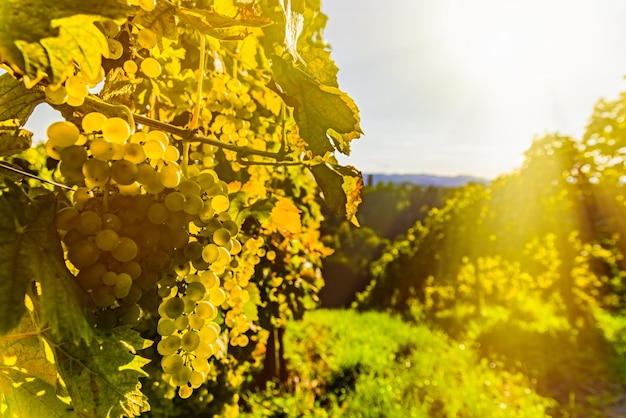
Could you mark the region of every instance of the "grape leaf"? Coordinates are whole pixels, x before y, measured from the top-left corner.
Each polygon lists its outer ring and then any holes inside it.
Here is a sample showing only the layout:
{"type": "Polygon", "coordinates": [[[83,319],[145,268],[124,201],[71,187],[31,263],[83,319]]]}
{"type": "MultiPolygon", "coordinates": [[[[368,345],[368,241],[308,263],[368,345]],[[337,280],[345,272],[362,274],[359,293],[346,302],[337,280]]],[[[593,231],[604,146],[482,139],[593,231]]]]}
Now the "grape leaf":
{"type": "Polygon", "coordinates": [[[82,342],[77,345],[69,343],[52,344],[59,372],[65,383],[75,409],[81,417],[127,416],[132,417],[138,416],[148,409],[147,399],[140,390],[141,386],[138,378],[148,376],[141,368],[150,361],[135,354],[137,350],[145,348],[147,340],[140,337],[136,331],[119,327],[108,333],[100,331],[95,333],[95,337],[89,345],[82,342]]]}
{"type": "Polygon", "coordinates": [[[10,334],[0,339],[0,364],[4,365],[3,371],[15,370],[26,374],[30,377],[35,377],[52,386],[56,384],[57,373],[55,367],[46,357],[42,341],[40,338],[40,333],[35,324],[29,315],[24,315],[18,327],[11,330],[10,334]]]}
{"type": "Polygon", "coordinates": [[[159,40],[163,37],[173,40],[177,40],[178,36],[177,32],[176,17],[176,7],[172,4],[168,2],[158,2],[154,10],[147,12],[143,10],[139,11],[133,20],[133,23],[149,29],[156,34],[159,40]]]}
{"type": "Polygon", "coordinates": [[[5,62],[18,74],[25,75],[34,81],[47,73],[53,83],[61,81],[72,64],[72,60],[83,66],[82,70],[95,77],[98,73],[100,56],[106,43],[106,39],[92,23],[97,20],[126,18],[133,10],[124,0],[113,0],[104,2],[99,0],[69,0],[59,1],[37,0],[2,0],[0,7],[0,62],[5,62]],[[47,46],[39,42],[45,38],[47,46]],[[80,39],[80,47],[77,46],[76,39],[80,39]]]}
{"type": "Polygon", "coordinates": [[[245,27],[261,27],[266,26],[272,23],[269,19],[259,16],[250,14],[245,14],[239,18],[232,18],[219,14],[215,10],[195,9],[193,10],[180,7],[177,11],[177,15],[184,21],[195,28],[200,32],[222,40],[239,40],[244,38],[247,34],[245,27]]]}
{"type": "Polygon", "coordinates": [[[14,79],[10,74],[6,73],[0,76],[0,121],[10,120],[15,119],[19,120],[19,126],[23,126],[35,107],[44,100],[45,94],[37,89],[27,89],[22,82],[14,79]]]}
{"type": "Polygon", "coordinates": [[[357,225],[355,214],[361,201],[360,192],[363,186],[362,174],[352,167],[346,167],[336,166],[331,168],[328,164],[323,163],[312,166],[311,170],[316,180],[322,191],[325,202],[329,209],[338,215],[344,217],[357,225]]]}
{"type": "Polygon", "coordinates": [[[102,19],[98,16],[82,15],[76,15],[51,21],[52,27],[59,29],[58,36],[41,39],[40,42],[46,51],[49,58],[50,69],[53,83],[62,81],[67,75],[68,68],[71,72],[72,67],[67,64],[72,61],[80,65],[81,70],[89,80],[97,77],[100,70],[102,55],[108,55],[108,44],[105,36],[92,22],[102,19]]]}
{"type": "Polygon", "coordinates": [[[280,2],[285,19],[285,26],[284,30],[285,34],[284,39],[284,43],[287,50],[296,62],[297,61],[304,62],[297,49],[298,40],[304,28],[304,24],[305,0],[290,0],[286,2],[286,5],[284,0],[280,2]]]}
{"type": "Polygon", "coordinates": [[[40,379],[20,372],[15,370],[10,370],[0,374],[0,389],[2,389],[8,409],[5,416],[10,417],[31,417],[70,418],[76,416],[70,405],[62,401],[56,394],[55,387],[40,379]]]}
{"type": "Polygon", "coordinates": [[[0,338],[0,363],[2,364],[0,376],[0,390],[4,395],[9,410],[6,416],[40,417],[71,417],[75,416],[69,405],[61,400],[56,394],[57,376],[56,369],[52,362],[47,359],[39,331],[29,315],[25,315],[18,327],[12,330],[10,335],[0,338]]]}
{"type": "Polygon", "coordinates": [[[270,217],[263,227],[273,230],[287,231],[292,234],[297,234],[301,232],[301,222],[300,211],[290,199],[277,196],[277,200],[275,205],[270,214],[270,217]]]}
{"type": "Polygon", "coordinates": [[[56,199],[51,192],[44,193],[32,199],[27,196],[22,189],[13,184],[9,183],[10,188],[0,196],[0,334],[4,334],[17,325],[25,311],[24,298],[28,285],[35,280],[41,281],[43,315],[55,334],[74,341],[81,339],[90,340],[91,331],[83,315],[77,286],[71,274],[66,268],[60,243],[55,224],[56,199]]]}
{"type": "Polygon", "coordinates": [[[9,119],[11,120],[0,121],[0,157],[4,156],[8,156],[19,153],[31,147],[32,145],[32,132],[19,128],[20,121],[17,119],[9,119]]]}
{"type": "Polygon", "coordinates": [[[360,136],[361,132],[359,124],[358,108],[352,99],[336,87],[328,86],[320,83],[298,68],[292,63],[286,61],[279,57],[273,57],[272,70],[276,92],[282,97],[286,104],[294,108],[294,116],[301,136],[315,156],[322,156],[327,152],[333,152],[334,148],[329,139],[329,134],[339,151],[345,154],[350,154],[349,145],[350,141],[360,136]]]}

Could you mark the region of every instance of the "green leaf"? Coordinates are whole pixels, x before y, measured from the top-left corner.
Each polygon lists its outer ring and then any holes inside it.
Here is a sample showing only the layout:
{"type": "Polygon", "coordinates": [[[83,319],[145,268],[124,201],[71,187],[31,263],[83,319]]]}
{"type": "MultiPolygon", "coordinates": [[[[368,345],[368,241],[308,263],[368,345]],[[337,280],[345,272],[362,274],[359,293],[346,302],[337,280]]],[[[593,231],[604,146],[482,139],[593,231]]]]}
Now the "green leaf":
{"type": "Polygon", "coordinates": [[[2,370],[8,373],[8,370],[13,369],[26,374],[30,377],[35,377],[43,382],[53,386],[56,384],[57,375],[56,370],[53,364],[46,356],[40,331],[39,330],[29,315],[24,315],[18,327],[11,330],[10,334],[4,337],[0,338],[0,364],[3,364],[2,370]]]}
{"type": "Polygon", "coordinates": [[[143,10],[139,11],[135,18],[133,19],[133,23],[149,29],[156,34],[159,40],[163,37],[173,40],[177,40],[178,37],[176,21],[176,8],[173,4],[166,2],[158,2],[154,10],[147,12],[143,10]]]}
{"type": "Polygon", "coordinates": [[[68,70],[72,68],[67,66],[70,60],[78,64],[88,79],[95,79],[100,71],[102,55],[108,55],[108,44],[105,35],[92,23],[102,19],[100,16],[77,15],[51,21],[52,27],[60,29],[57,37],[44,38],[40,42],[48,54],[51,69],[52,83],[61,82],[67,75],[68,70]]]}
{"type": "Polygon", "coordinates": [[[19,128],[19,120],[15,119],[0,121],[0,157],[14,155],[32,147],[32,132],[19,128]]]}
{"type": "Polygon", "coordinates": [[[74,407],[80,416],[89,417],[123,416],[135,417],[148,409],[147,398],[141,392],[139,378],[148,376],[141,368],[150,361],[135,354],[138,349],[146,348],[146,341],[130,328],[116,328],[111,333],[98,332],[89,346],[83,342],[78,345],[68,343],[52,344],[59,372],[65,383],[74,407]]]}
{"type": "Polygon", "coordinates": [[[97,20],[126,18],[134,10],[123,0],[68,0],[60,1],[38,0],[3,0],[0,5],[0,62],[6,62],[17,74],[26,75],[32,80],[36,80],[47,73],[53,83],[63,80],[63,75],[72,67],[72,60],[84,66],[83,71],[94,76],[99,68],[94,68],[97,55],[102,52],[102,46],[106,46],[104,35],[97,36],[95,31],[100,31],[91,23],[97,20]],[[80,39],[83,49],[76,46],[76,39],[80,39]],[[47,47],[39,41],[46,39],[47,47]]]}
{"type": "Polygon", "coordinates": [[[245,27],[261,27],[266,26],[272,23],[269,19],[248,13],[241,15],[237,18],[233,18],[219,14],[215,10],[195,9],[193,10],[180,7],[177,11],[177,15],[184,21],[195,28],[200,32],[222,40],[239,40],[245,38],[248,33],[245,27]]]}
{"type": "Polygon", "coordinates": [[[83,315],[78,288],[71,274],[66,268],[60,242],[55,225],[56,199],[51,192],[44,193],[31,200],[22,189],[11,183],[9,190],[0,195],[0,333],[4,334],[17,325],[25,311],[24,298],[28,285],[37,279],[41,284],[43,315],[55,334],[75,342],[81,339],[90,340],[91,330],[83,315]]]}
{"type": "Polygon", "coordinates": [[[22,82],[15,80],[10,74],[6,73],[0,76],[0,121],[17,119],[19,122],[19,126],[23,126],[28,118],[31,114],[36,106],[44,101],[45,95],[43,92],[37,89],[27,89],[22,82]]]}
{"type": "Polygon", "coordinates": [[[282,7],[285,20],[284,37],[284,43],[285,47],[294,60],[297,61],[303,62],[302,58],[297,50],[298,40],[303,31],[305,21],[304,17],[305,7],[305,0],[292,0],[294,1],[281,2],[281,7],[282,7]]]}
{"type": "Polygon", "coordinates": [[[70,405],[66,403],[56,395],[55,387],[39,379],[15,370],[10,370],[0,373],[0,386],[4,395],[8,410],[5,416],[10,417],[31,417],[70,418],[76,416],[70,405]]]}
{"type": "Polygon", "coordinates": [[[338,215],[356,223],[355,214],[361,201],[360,192],[363,186],[362,174],[352,167],[345,167],[337,166],[332,168],[328,165],[324,163],[312,166],[311,170],[316,180],[322,191],[325,202],[329,209],[338,215]]]}
{"type": "Polygon", "coordinates": [[[292,63],[286,61],[279,57],[273,57],[272,70],[277,92],[282,97],[286,104],[294,108],[294,116],[301,136],[315,156],[322,156],[327,152],[333,152],[336,147],[342,153],[349,154],[349,145],[350,141],[360,136],[361,132],[359,121],[358,109],[350,97],[335,87],[325,85],[320,83],[298,68],[292,63]],[[330,142],[329,135],[333,140],[335,147],[330,142]]]}

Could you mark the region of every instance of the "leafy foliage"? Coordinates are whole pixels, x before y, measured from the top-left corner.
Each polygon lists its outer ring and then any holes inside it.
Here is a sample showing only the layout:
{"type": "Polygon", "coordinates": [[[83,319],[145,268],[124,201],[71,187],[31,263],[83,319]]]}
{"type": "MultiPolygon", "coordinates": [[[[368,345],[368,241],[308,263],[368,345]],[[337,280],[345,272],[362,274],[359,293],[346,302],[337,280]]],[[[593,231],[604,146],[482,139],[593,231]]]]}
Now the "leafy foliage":
{"type": "MultiPolygon", "coordinates": [[[[360,135],[358,108],[337,86],[336,69],[321,35],[325,21],[318,2],[302,2],[284,9],[272,0],[250,2],[138,0],[49,2],[9,0],[0,4],[0,64],[9,72],[0,77],[0,147],[4,177],[0,199],[1,332],[8,341],[28,341],[24,348],[47,374],[34,370],[24,354],[17,355],[1,378],[4,405],[10,413],[55,416],[137,416],[151,409],[153,416],[184,414],[199,408],[219,415],[237,403],[235,393],[258,372],[261,380],[274,378],[275,368],[263,359],[281,357],[276,351],[286,322],[317,306],[321,286],[321,259],[331,252],[320,240],[321,198],[340,216],[352,220],[360,202],[361,175],[355,168],[336,165],[333,152],[349,153],[349,142],[360,135]],[[30,134],[22,129],[35,107],[43,101],[58,109],[67,121],[50,125],[46,144],[30,149],[30,134]],[[312,64],[290,62],[301,56],[312,64]],[[19,328],[31,320],[28,332],[19,328]],[[179,406],[172,412],[172,397],[179,406]],[[98,85],[99,94],[90,93],[98,85]]],[[[19,346],[6,345],[7,354],[19,346]]]]}

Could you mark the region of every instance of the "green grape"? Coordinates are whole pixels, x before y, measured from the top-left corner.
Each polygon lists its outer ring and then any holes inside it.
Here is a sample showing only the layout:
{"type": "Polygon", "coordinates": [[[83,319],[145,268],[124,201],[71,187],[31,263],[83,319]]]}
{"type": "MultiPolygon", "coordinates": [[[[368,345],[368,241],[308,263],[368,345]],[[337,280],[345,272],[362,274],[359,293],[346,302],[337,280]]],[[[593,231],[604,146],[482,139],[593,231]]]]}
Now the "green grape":
{"type": "Polygon", "coordinates": [[[171,192],[165,196],[163,203],[170,212],[178,212],[182,210],[184,206],[185,201],[185,197],[182,193],[178,192],[171,192]]]}
{"type": "Polygon", "coordinates": [[[120,238],[118,234],[114,230],[108,229],[102,229],[96,233],[95,238],[95,243],[98,248],[103,251],[111,251],[115,250],[118,246],[120,242],[120,238]]]}
{"type": "Polygon", "coordinates": [[[167,208],[164,204],[159,202],[155,202],[148,208],[147,215],[147,219],[154,224],[164,224],[169,216],[169,212],[167,208]]]}
{"type": "Polygon", "coordinates": [[[118,274],[117,275],[117,280],[115,284],[116,287],[125,288],[130,289],[131,285],[132,285],[133,281],[132,277],[129,274],[125,273],[120,273],[118,274]]]}
{"type": "Polygon", "coordinates": [[[220,285],[220,280],[219,278],[214,272],[210,271],[204,271],[199,277],[199,281],[206,287],[204,288],[209,290],[220,285]]]}
{"type": "Polygon", "coordinates": [[[81,124],[82,128],[85,133],[89,133],[98,132],[102,130],[102,126],[104,122],[108,119],[104,114],[97,112],[90,112],[83,117],[81,124]]]}
{"type": "Polygon", "coordinates": [[[147,140],[144,145],[144,152],[147,157],[151,159],[157,160],[162,158],[165,154],[166,146],[161,142],[157,140],[147,140]]]}
{"type": "Polygon", "coordinates": [[[99,138],[92,141],[89,146],[89,150],[94,158],[101,161],[108,161],[112,159],[115,155],[116,149],[112,143],[104,139],[99,138]]]}
{"type": "Polygon", "coordinates": [[[102,228],[106,229],[110,229],[117,232],[120,231],[120,230],[122,226],[122,222],[120,218],[116,215],[112,213],[106,213],[102,215],[102,228]]]}
{"type": "Polygon", "coordinates": [[[212,237],[213,241],[216,245],[224,247],[225,246],[230,242],[231,236],[230,232],[225,228],[220,228],[213,232],[212,237]]]}
{"type": "Polygon", "coordinates": [[[103,286],[96,287],[93,289],[91,294],[92,300],[97,308],[104,308],[112,305],[115,301],[115,296],[113,287],[103,285],[103,286]]]}
{"type": "Polygon", "coordinates": [[[216,212],[224,212],[229,209],[230,203],[228,197],[220,194],[215,196],[211,199],[211,205],[216,212]]]}
{"type": "Polygon", "coordinates": [[[222,222],[222,227],[228,230],[232,238],[238,234],[239,230],[237,223],[229,219],[222,222]]]}
{"type": "Polygon", "coordinates": [[[166,148],[165,152],[162,158],[165,161],[175,162],[179,160],[180,156],[180,151],[175,146],[171,145],[167,145],[166,148]]]}
{"type": "Polygon", "coordinates": [[[77,227],[78,231],[85,235],[92,235],[101,229],[102,225],[102,221],[101,217],[98,213],[91,211],[84,211],[79,216],[77,227]]]}
{"type": "Polygon", "coordinates": [[[213,218],[215,213],[211,205],[204,205],[203,207],[198,214],[198,218],[201,222],[206,223],[210,222],[213,218]]]}
{"type": "Polygon", "coordinates": [[[230,252],[231,255],[236,255],[240,253],[242,249],[241,243],[236,239],[231,239],[230,242],[231,247],[229,252],[230,252]]]}
{"type": "Polygon", "coordinates": [[[160,170],[158,174],[160,183],[166,188],[176,188],[179,184],[181,180],[181,169],[177,164],[173,163],[169,163],[160,170]]]}
{"type": "Polygon", "coordinates": [[[82,168],[82,165],[86,162],[88,157],[87,152],[82,146],[75,145],[71,145],[62,149],[59,154],[61,160],[66,167],[73,168],[82,168]]]}
{"type": "Polygon", "coordinates": [[[115,39],[111,38],[107,38],[108,48],[108,56],[105,57],[112,60],[117,60],[121,58],[123,54],[124,50],[123,46],[120,42],[115,39]]]}
{"type": "Polygon", "coordinates": [[[169,299],[165,302],[164,311],[165,315],[170,318],[175,319],[179,317],[183,313],[184,307],[184,301],[178,297],[174,297],[169,299]]]}
{"type": "Polygon", "coordinates": [[[207,190],[211,188],[215,183],[216,175],[212,174],[211,172],[205,171],[206,172],[202,172],[196,177],[196,181],[200,186],[202,190],[207,190]]]}
{"type": "Polygon", "coordinates": [[[192,215],[196,215],[200,213],[204,206],[204,202],[201,197],[197,195],[187,197],[183,206],[183,211],[188,214],[192,215]]]}
{"type": "Polygon", "coordinates": [[[200,330],[199,333],[200,338],[203,343],[213,343],[218,340],[220,330],[212,326],[215,322],[209,322],[209,324],[200,330]]]}
{"type": "Polygon", "coordinates": [[[82,77],[74,75],[67,78],[65,82],[65,87],[67,92],[69,96],[72,96],[76,98],[82,98],[86,97],[89,93],[89,91],[86,85],[86,81],[82,77]]]}
{"type": "Polygon", "coordinates": [[[148,248],[152,248],[159,244],[161,237],[161,230],[158,225],[150,223],[142,223],[137,235],[135,238],[137,242],[140,247],[148,248]]]}
{"type": "Polygon", "coordinates": [[[84,104],[85,96],[79,97],[68,95],[66,102],[69,106],[78,107],[83,105],[84,104]]]}
{"type": "Polygon", "coordinates": [[[128,74],[136,74],[138,70],[138,66],[136,62],[132,60],[128,60],[124,62],[123,67],[124,71],[128,74]]]}
{"type": "MultiPolygon", "coordinates": [[[[189,379],[189,383],[193,389],[197,389],[198,388],[204,383],[204,379],[203,374],[199,372],[194,370],[191,375],[189,379]]],[[[183,399],[185,399],[181,394],[182,389],[189,386],[182,386],[179,390],[179,395],[183,399]]]]}
{"type": "Polygon", "coordinates": [[[47,129],[47,136],[49,141],[56,146],[62,148],[67,147],[76,143],[80,135],[79,129],[72,123],[65,121],[51,123],[47,129]]]}
{"type": "Polygon", "coordinates": [[[208,301],[199,301],[196,307],[196,313],[198,317],[204,320],[212,320],[216,318],[218,312],[216,307],[208,301]]]}
{"type": "Polygon", "coordinates": [[[219,248],[217,245],[213,244],[209,244],[204,247],[202,254],[203,259],[207,262],[211,263],[215,262],[218,258],[219,254],[219,248]]]}
{"type": "Polygon", "coordinates": [[[191,301],[196,302],[200,300],[205,296],[206,292],[205,288],[203,284],[199,282],[192,282],[187,285],[186,293],[186,297],[190,299],[191,301]]]}
{"type": "Polygon", "coordinates": [[[197,182],[189,180],[184,180],[180,182],[178,187],[178,191],[186,197],[196,196],[200,195],[202,190],[200,186],[197,182]]]}
{"type": "Polygon", "coordinates": [[[129,138],[131,134],[131,128],[127,122],[123,119],[118,117],[114,117],[104,121],[102,125],[102,132],[104,139],[114,143],[120,144],[125,142],[129,138]]]}
{"type": "Polygon", "coordinates": [[[182,368],[184,364],[184,360],[180,355],[176,354],[171,354],[173,355],[164,356],[161,361],[161,366],[163,371],[168,374],[176,374],[182,368]]]}
{"type": "Polygon", "coordinates": [[[220,264],[224,266],[228,265],[230,262],[232,258],[230,254],[229,250],[223,247],[218,247],[218,252],[219,252],[217,260],[215,262],[216,264],[220,264]]]}
{"type": "Polygon", "coordinates": [[[56,226],[58,230],[67,231],[75,227],[77,222],[79,218],[79,212],[73,207],[64,207],[57,212],[55,220],[56,226]]]}
{"type": "Polygon", "coordinates": [[[140,319],[141,315],[141,309],[135,302],[129,306],[124,308],[121,315],[119,317],[119,322],[124,325],[128,325],[133,326],[137,325],[140,319]]]}
{"type": "Polygon", "coordinates": [[[102,262],[98,262],[90,266],[82,269],[81,269],[76,278],[76,279],[81,287],[86,290],[90,290],[102,285],[102,278],[108,270],[106,266],[102,262]]]}
{"type": "Polygon", "coordinates": [[[170,383],[176,386],[186,387],[187,383],[188,383],[191,376],[192,371],[190,367],[185,365],[180,369],[177,373],[173,374],[170,383]]]}
{"type": "Polygon", "coordinates": [[[149,29],[143,28],[138,31],[137,37],[137,43],[142,47],[148,49],[152,49],[157,43],[157,38],[156,34],[149,29]]]}
{"type": "Polygon", "coordinates": [[[138,247],[134,240],[130,238],[126,237],[120,237],[119,244],[111,253],[115,259],[121,262],[127,262],[133,259],[137,256],[138,252],[138,247]]]}
{"type": "Polygon", "coordinates": [[[138,262],[132,261],[128,261],[120,265],[118,269],[119,273],[125,273],[129,275],[133,280],[137,280],[141,276],[143,271],[142,266],[138,262]]]}
{"type": "Polygon", "coordinates": [[[118,278],[118,274],[113,271],[107,271],[107,272],[103,274],[101,279],[103,284],[109,286],[114,286],[117,282],[118,278]]]}
{"type": "Polygon", "coordinates": [[[158,323],[157,326],[157,333],[162,336],[168,336],[173,334],[176,330],[175,322],[172,319],[168,318],[161,318],[158,323]]]}
{"type": "Polygon", "coordinates": [[[209,302],[210,302],[215,306],[219,306],[223,304],[226,300],[226,295],[223,289],[219,288],[214,288],[216,289],[212,289],[209,293],[209,302]]]}
{"type": "Polygon", "coordinates": [[[169,142],[169,137],[167,133],[163,131],[159,130],[152,130],[146,134],[146,141],[155,140],[156,140],[160,142],[166,147],[168,146],[169,142]]]}
{"type": "Polygon", "coordinates": [[[124,155],[124,159],[129,161],[137,165],[143,163],[147,158],[141,145],[136,143],[129,143],[124,144],[124,148],[125,152],[124,155]]]}
{"type": "MultiPolygon", "coordinates": [[[[193,384],[191,387],[187,385],[183,385],[179,387],[178,392],[178,396],[182,399],[188,399],[193,393],[193,384]]],[[[193,375],[193,371],[192,374],[189,379],[191,379],[193,375]]]]}
{"type": "Polygon", "coordinates": [[[128,160],[120,160],[112,162],[111,167],[111,178],[117,183],[121,185],[128,185],[132,184],[137,180],[138,176],[138,169],[136,164],[128,160]]]}
{"type": "Polygon", "coordinates": [[[181,341],[181,348],[187,352],[191,352],[195,350],[199,346],[200,342],[200,338],[198,334],[192,330],[191,330],[183,334],[181,341]]]}
{"type": "Polygon", "coordinates": [[[142,163],[143,164],[138,164],[137,169],[138,171],[137,180],[139,183],[144,185],[153,183],[157,181],[157,171],[148,164],[142,163]]]}
{"type": "Polygon", "coordinates": [[[61,160],[61,158],[60,153],[63,149],[64,148],[54,144],[52,141],[48,140],[45,144],[46,154],[49,157],[56,160],[61,160]]]}
{"type": "Polygon", "coordinates": [[[107,37],[112,38],[116,37],[117,35],[120,31],[120,27],[113,20],[107,19],[106,20],[102,20],[98,22],[99,27],[101,30],[107,37]]]}
{"type": "Polygon", "coordinates": [[[49,85],[45,87],[44,91],[47,101],[51,103],[51,104],[60,105],[64,104],[68,98],[68,94],[64,85],[56,86],[49,85]]]}
{"type": "Polygon", "coordinates": [[[189,320],[187,316],[182,315],[175,319],[175,325],[176,329],[181,331],[187,329],[189,325],[189,320]]]}
{"type": "Polygon", "coordinates": [[[156,6],[156,0],[138,0],[138,4],[141,8],[147,12],[150,12],[154,10],[156,6]]]}
{"type": "Polygon", "coordinates": [[[199,330],[200,329],[204,326],[204,319],[202,319],[199,315],[195,314],[192,314],[188,316],[189,320],[189,326],[190,328],[199,330]]]}
{"type": "Polygon", "coordinates": [[[184,248],[184,255],[187,260],[194,260],[202,256],[203,246],[199,242],[195,241],[191,241],[187,243],[187,244],[184,248]]]}
{"type": "Polygon", "coordinates": [[[87,179],[94,185],[98,186],[102,186],[107,183],[110,177],[110,168],[108,163],[104,161],[96,159],[89,159],[83,164],[83,168],[82,170],[85,177],[87,179]]]}
{"type": "Polygon", "coordinates": [[[140,65],[141,70],[147,77],[152,78],[157,78],[161,74],[162,70],[161,64],[155,59],[151,57],[148,57],[143,60],[140,65]]]}
{"type": "Polygon", "coordinates": [[[116,284],[114,287],[114,292],[115,296],[117,299],[121,299],[125,298],[129,295],[130,291],[130,285],[129,287],[121,286],[116,284]]]}
{"type": "Polygon", "coordinates": [[[163,356],[168,356],[173,354],[177,352],[180,347],[181,340],[179,336],[175,335],[170,335],[160,341],[157,345],[157,352],[163,356]]]}

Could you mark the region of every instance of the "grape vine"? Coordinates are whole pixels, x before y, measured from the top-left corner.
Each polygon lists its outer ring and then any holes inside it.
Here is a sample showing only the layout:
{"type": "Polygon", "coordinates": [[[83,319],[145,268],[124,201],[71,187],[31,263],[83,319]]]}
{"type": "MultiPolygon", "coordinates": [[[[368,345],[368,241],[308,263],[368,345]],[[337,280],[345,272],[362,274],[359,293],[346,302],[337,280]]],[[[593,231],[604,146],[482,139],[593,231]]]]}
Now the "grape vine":
{"type": "Polygon", "coordinates": [[[352,220],[360,199],[361,175],[355,168],[338,166],[333,152],[349,153],[349,142],[360,135],[358,111],[351,99],[337,88],[335,67],[321,36],[324,24],[318,2],[309,0],[296,8],[274,0],[218,1],[115,0],[104,5],[92,0],[57,5],[35,0],[24,9],[19,1],[9,0],[0,6],[0,13],[9,17],[0,24],[0,65],[8,72],[0,76],[0,168],[4,174],[0,198],[0,243],[4,256],[0,257],[0,327],[2,408],[11,416],[137,416],[151,409],[153,416],[171,415],[167,400],[177,398],[216,412],[237,406],[237,389],[255,374],[271,369],[268,362],[285,321],[315,306],[323,280],[320,273],[321,259],[330,252],[319,240],[321,200],[340,215],[352,220]],[[36,105],[45,102],[62,112],[64,119],[48,125],[45,144],[30,147],[31,134],[22,128],[36,105]],[[293,19],[303,19],[302,30],[293,33],[293,19]],[[24,17],[32,6],[39,12],[24,17]]]}

